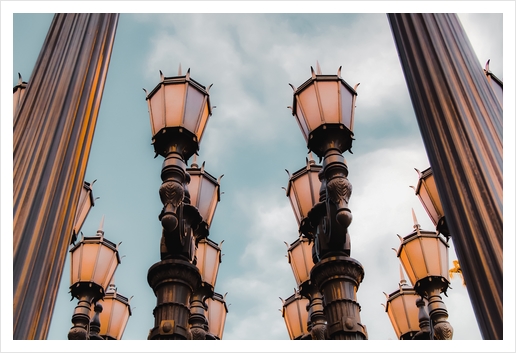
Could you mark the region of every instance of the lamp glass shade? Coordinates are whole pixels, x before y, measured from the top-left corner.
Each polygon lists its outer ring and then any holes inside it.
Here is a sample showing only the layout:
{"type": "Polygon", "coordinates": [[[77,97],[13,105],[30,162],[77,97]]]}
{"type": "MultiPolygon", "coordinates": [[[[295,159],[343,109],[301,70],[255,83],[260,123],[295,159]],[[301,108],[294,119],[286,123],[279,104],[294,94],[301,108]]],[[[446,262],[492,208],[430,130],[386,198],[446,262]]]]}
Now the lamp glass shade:
{"type": "Polygon", "coordinates": [[[288,260],[292,268],[296,282],[298,287],[303,283],[310,279],[310,272],[314,265],[312,257],[312,246],[306,238],[301,236],[293,243],[292,243],[288,250],[288,260]]]}
{"type": "Polygon", "coordinates": [[[420,177],[416,189],[416,194],[420,200],[425,210],[436,227],[438,222],[444,215],[444,213],[440,199],[438,194],[434,176],[433,175],[431,168],[429,168],[420,173],[420,177]]]}
{"type": "Polygon", "coordinates": [[[73,235],[77,235],[82,227],[87,216],[89,212],[94,205],[95,201],[93,196],[91,187],[93,183],[84,182],[80,195],[76,213],[74,221],[73,230],[73,235]]]}
{"type": "Polygon", "coordinates": [[[122,337],[128,321],[131,314],[131,310],[128,298],[125,297],[116,292],[116,289],[110,286],[106,292],[105,296],[102,303],[103,310],[100,314],[100,334],[103,338],[108,339],[120,340],[122,337]]]}
{"type": "Polygon", "coordinates": [[[195,135],[199,144],[202,137],[208,119],[211,114],[211,110],[209,94],[205,87],[190,78],[189,73],[185,76],[167,77],[163,77],[162,80],[147,97],[152,133],[154,136],[164,128],[184,128],[195,135]]]}
{"type": "Polygon", "coordinates": [[[214,287],[216,282],[219,266],[221,262],[221,249],[216,243],[209,239],[206,238],[199,241],[196,252],[196,258],[197,260],[196,265],[201,275],[202,281],[207,283],[214,287]]]}
{"type": "Polygon", "coordinates": [[[435,232],[423,231],[418,229],[404,238],[398,250],[398,256],[404,269],[407,274],[412,285],[415,286],[418,281],[427,277],[441,277],[449,281],[448,276],[448,265],[449,261],[448,254],[448,250],[449,246],[442,236],[435,232]]]}
{"type": "Polygon", "coordinates": [[[323,124],[342,124],[352,132],[354,123],[354,109],[357,92],[352,88],[341,78],[337,75],[314,75],[304,83],[294,92],[293,115],[295,115],[306,141],[308,142],[310,133],[323,124]]]}
{"type": "Polygon", "coordinates": [[[419,309],[416,305],[416,301],[420,298],[414,289],[409,287],[401,287],[399,289],[388,296],[387,302],[385,308],[398,339],[402,336],[410,332],[416,332],[420,331],[418,313],[419,315],[419,309]]]}
{"type": "Polygon", "coordinates": [[[83,237],[80,242],[71,249],[71,278],[70,282],[72,286],[79,283],[94,283],[99,286],[104,290],[107,288],[120,261],[118,250],[116,245],[107,240],[102,236],[96,236],[94,237],[83,237]]]}
{"type": "Polygon", "coordinates": [[[291,340],[299,339],[308,333],[308,316],[307,305],[309,304],[309,300],[301,296],[297,293],[296,293],[284,301],[282,311],[282,315],[285,321],[288,333],[291,340]]]}
{"type": "Polygon", "coordinates": [[[209,229],[211,224],[217,205],[220,200],[220,186],[218,181],[211,175],[204,170],[204,165],[200,168],[186,168],[191,178],[188,186],[188,190],[190,194],[190,203],[198,209],[203,219],[207,224],[209,229]]]}
{"type": "Polygon", "coordinates": [[[224,297],[218,293],[214,293],[213,298],[207,298],[206,303],[208,309],[205,313],[205,316],[208,322],[209,332],[213,335],[219,339],[222,339],[225,323],[226,318],[228,310],[224,297]]]}
{"type": "Polygon", "coordinates": [[[319,200],[319,197],[321,185],[318,175],[322,167],[315,164],[313,160],[307,161],[307,166],[297,171],[290,177],[286,195],[288,196],[298,224],[299,226],[302,220],[307,217],[308,213],[319,200]]]}

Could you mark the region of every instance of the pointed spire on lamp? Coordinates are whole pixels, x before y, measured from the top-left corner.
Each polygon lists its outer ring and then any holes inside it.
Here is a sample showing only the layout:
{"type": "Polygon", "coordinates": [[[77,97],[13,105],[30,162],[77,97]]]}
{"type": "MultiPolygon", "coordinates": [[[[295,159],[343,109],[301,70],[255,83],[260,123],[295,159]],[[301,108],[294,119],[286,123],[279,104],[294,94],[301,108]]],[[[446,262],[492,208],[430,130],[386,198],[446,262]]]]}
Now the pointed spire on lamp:
{"type": "Polygon", "coordinates": [[[316,61],[316,72],[318,75],[322,75],[321,67],[320,66],[318,61],[316,61]]]}
{"type": "Polygon", "coordinates": [[[404,276],[403,270],[401,264],[399,266],[400,276],[400,280],[399,285],[400,289],[401,287],[407,284],[407,282],[404,276]]]}
{"type": "Polygon", "coordinates": [[[96,234],[97,236],[102,237],[104,236],[104,232],[103,228],[104,228],[105,215],[103,215],[99,225],[99,227],[96,234]]]}
{"type": "Polygon", "coordinates": [[[412,215],[414,223],[414,228],[415,230],[419,230],[420,228],[420,226],[417,220],[414,209],[412,207],[412,215]]]}

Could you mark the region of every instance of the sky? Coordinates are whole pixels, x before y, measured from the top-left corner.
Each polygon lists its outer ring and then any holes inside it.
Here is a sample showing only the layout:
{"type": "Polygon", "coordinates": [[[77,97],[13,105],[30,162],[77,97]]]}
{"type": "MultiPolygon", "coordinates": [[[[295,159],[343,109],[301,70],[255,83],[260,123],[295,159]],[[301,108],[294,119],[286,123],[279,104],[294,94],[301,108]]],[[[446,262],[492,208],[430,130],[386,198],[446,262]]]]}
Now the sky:
{"type": "MultiPolygon", "coordinates": [[[[435,229],[411,187],[416,185],[419,177],[414,169],[425,170],[429,165],[385,12],[369,14],[372,5],[349,8],[345,2],[263,4],[245,6],[240,2],[222,9],[213,2],[186,4],[153,2],[145,6],[137,2],[126,8],[109,2],[100,10],[121,12],[85,180],[92,183],[94,196],[99,198],[81,230],[85,236],[94,236],[103,216],[105,238],[119,245],[122,260],[114,276],[118,293],[131,298],[132,314],[120,345],[109,348],[129,351],[171,349],[160,342],[132,342],[128,340],[145,340],[154,323],[155,296],[147,281],[147,269],[160,260],[159,249],[161,225],[158,219],[162,206],[158,195],[162,157],[154,158],[147,104],[143,88],[150,92],[160,80],[159,70],[166,76],[176,76],[180,65],[184,73],[190,67],[192,78],[206,86],[211,84],[210,97],[213,111],[200,144],[198,163],[205,162],[205,170],[221,180],[221,196],[210,231],[210,239],[222,245],[223,257],[214,291],[226,295],[229,310],[222,342],[213,350],[301,350],[343,350],[333,343],[291,343],[280,311],[283,300],[293,294],[296,283],[286,256],[287,246],[298,237],[297,223],[283,187],[288,186],[288,175],[305,166],[308,155],[305,140],[288,106],[292,104],[291,84],[297,87],[310,77],[310,67],[319,64],[323,74],[335,74],[342,65],[342,78],[352,86],[360,82],[356,104],[353,154],[345,153],[353,190],[349,205],[354,218],[349,228],[352,256],[362,264],[366,273],[357,293],[362,324],[366,325],[370,341],[360,346],[350,342],[351,349],[402,350],[382,304],[387,301],[383,292],[390,293],[398,289],[400,263],[394,250],[400,245],[397,235],[405,236],[413,231],[412,208],[422,229],[435,229]],[[257,340],[252,346],[239,340],[257,340]]],[[[513,79],[514,47],[514,14],[505,12],[507,5],[490,1],[489,13],[464,13],[487,11],[486,3],[447,3],[446,11],[457,12],[482,67],[490,59],[490,70],[503,80],[505,71],[513,79]]],[[[2,52],[4,48],[5,27],[12,28],[12,67],[2,58],[2,99],[18,81],[18,72],[28,81],[55,11],[77,11],[69,5],[58,7],[54,2],[29,14],[26,6],[2,2],[2,52]],[[4,15],[6,9],[15,15],[4,15]]],[[[481,339],[468,295],[459,277],[452,278],[448,297],[443,296],[455,334],[449,349],[487,349],[485,343],[460,341],[481,339]]],[[[77,299],[70,301],[68,256],[56,301],[48,340],[66,340],[77,299]]],[[[409,5],[375,3],[375,11],[436,11],[429,7],[419,8],[409,5]]],[[[64,351],[69,349],[66,342],[23,343],[20,347],[64,351]]],[[[2,119],[2,138],[10,131],[9,118],[2,119]]],[[[204,348],[201,342],[191,346],[178,343],[179,349],[204,348]]],[[[451,240],[449,253],[450,269],[456,257],[451,240]]],[[[506,315],[507,334],[515,319],[506,315]]],[[[2,255],[11,256],[2,239],[2,255]]],[[[506,163],[506,173],[512,172],[512,162],[506,163]]],[[[2,164],[2,192],[6,181],[2,164]]],[[[2,145],[2,157],[11,153],[2,145]]],[[[2,116],[12,114],[2,107],[2,116]]],[[[92,11],[83,5],[79,11],[92,11]]],[[[90,343],[78,349],[91,349],[90,343]]],[[[506,311],[513,305],[506,300],[506,311]]],[[[5,279],[2,265],[2,288],[5,279]]]]}

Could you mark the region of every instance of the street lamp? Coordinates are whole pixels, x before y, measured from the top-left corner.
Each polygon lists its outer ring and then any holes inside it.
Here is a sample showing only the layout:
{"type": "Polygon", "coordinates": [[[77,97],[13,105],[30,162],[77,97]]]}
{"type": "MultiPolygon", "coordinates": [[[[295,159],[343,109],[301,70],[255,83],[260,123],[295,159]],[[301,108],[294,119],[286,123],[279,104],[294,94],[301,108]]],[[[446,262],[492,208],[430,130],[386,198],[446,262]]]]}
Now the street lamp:
{"type": "Polygon", "coordinates": [[[178,77],[164,77],[160,70],[161,81],[146,97],[148,105],[154,149],[156,154],[165,157],[161,173],[162,184],[159,191],[163,207],[159,217],[162,225],[161,254],[161,261],[153,265],[148,272],[148,282],[156,295],[158,303],[154,311],[155,325],[149,334],[148,339],[206,339],[205,299],[212,297],[220,258],[220,248],[208,240],[209,228],[220,194],[218,181],[204,170],[204,163],[200,169],[194,161],[191,168],[186,168],[187,160],[198,151],[201,139],[212,110],[209,97],[209,90],[190,77],[190,70],[183,76],[179,67],[178,77]]]}
{"type": "Polygon", "coordinates": [[[218,293],[214,293],[211,298],[207,298],[206,302],[206,306],[205,315],[208,325],[208,330],[207,339],[213,339],[220,340],[222,339],[225,323],[226,316],[228,312],[227,304],[226,303],[225,298],[227,294],[223,296],[218,293]]]}
{"type": "Polygon", "coordinates": [[[118,293],[115,285],[112,282],[107,289],[102,302],[102,310],[99,315],[100,327],[99,335],[106,340],[119,340],[121,339],[130,316],[132,315],[130,304],[130,299],[118,293]]]}
{"type": "Polygon", "coordinates": [[[193,289],[193,296],[190,303],[190,317],[189,321],[193,338],[199,340],[209,339],[208,334],[209,321],[206,317],[206,300],[213,297],[219,266],[221,262],[221,247],[208,238],[199,240],[196,251],[196,259],[195,263],[200,273],[202,282],[199,287],[193,289]]]}
{"type": "Polygon", "coordinates": [[[409,286],[403,276],[403,272],[400,266],[400,279],[399,288],[395,291],[388,295],[384,293],[387,297],[387,301],[384,307],[388,315],[395,332],[399,340],[411,340],[420,331],[419,322],[419,312],[416,303],[420,297],[413,288],[409,286]]]}
{"type": "MultiPolygon", "coordinates": [[[[347,178],[348,169],[342,153],[352,148],[356,90],[350,86],[340,77],[340,67],[336,75],[322,75],[318,64],[317,73],[311,68],[312,77],[297,88],[292,85],[293,95],[292,113],[296,118],[307,144],[308,149],[316,154],[324,162],[318,174],[320,182],[319,198],[314,197],[314,188],[304,187],[304,197],[310,197],[310,201],[292,202],[300,228],[300,232],[314,241],[313,260],[315,264],[310,273],[310,281],[314,283],[323,298],[324,314],[327,320],[327,336],[331,339],[367,339],[366,327],[360,323],[360,306],[356,300],[356,293],[364,275],[364,270],[360,263],[350,257],[350,243],[348,230],[352,217],[348,204],[352,189],[351,184],[347,178]],[[299,220],[303,215],[295,210],[296,205],[310,204],[314,205],[306,215],[306,221],[299,220]]],[[[297,191],[295,178],[292,184],[297,191]]]]}
{"type": "Polygon", "coordinates": [[[434,176],[430,167],[421,172],[417,169],[415,169],[418,174],[419,179],[416,187],[412,187],[414,190],[425,210],[435,226],[437,231],[442,234],[447,238],[451,237],[446,221],[441,201],[437,189],[434,176]]]}
{"type": "Polygon", "coordinates": [[[308,330],[308,313],[307,308],[309,304],[309,300],[301,296],[297,290],[295,293],[285,300],[280,298],[283,304],[282,309],[282,314],[291,340],[300,340],[309,338],[310,334],[308,330]]]}
{"type": "Polygon", "coordinates": [[[427,299],[429,315],[433,325],[434,334],[436,339],[452,339],[453,333],[453,328],[447,320],[448,316],[447,309],[440,295],[443,291],[445,294],[449,286],[448,273],[448,250],[449,246],[447,242],[439,233],[421,230],[416,218],[414,211],[412,211],[414,222],[414,231],[408,235],[402,238],[398,235],[400,239],[401,243],[397,253],[402,265],[418,295],[427,299]]]}
{"type": "Polygon", "coordinates": [[[104,238],[103,223],[103,219],[95,237],[82,237],[79,243],[70,250],[71,256],[71,282],[70,290],[72,297],[79,300],[72,317],[73,326],[68,333],[68,339],[73,340],[88,339],[89,333],[90,313],[91,305],[96,303],[105,296],[105,289],[107,288],[120,261],[117,245],[104,238]]]}
{"type": "Polygon", "coordinates": [[[92,207],[95,205],[95,200],[99,198],[94,198],[92,191],[92,187],[96,180],[91,183],[84,181],[81,191],[78,204],[73,226],[71,244],[74,244],[87,216],[92,207]]]}

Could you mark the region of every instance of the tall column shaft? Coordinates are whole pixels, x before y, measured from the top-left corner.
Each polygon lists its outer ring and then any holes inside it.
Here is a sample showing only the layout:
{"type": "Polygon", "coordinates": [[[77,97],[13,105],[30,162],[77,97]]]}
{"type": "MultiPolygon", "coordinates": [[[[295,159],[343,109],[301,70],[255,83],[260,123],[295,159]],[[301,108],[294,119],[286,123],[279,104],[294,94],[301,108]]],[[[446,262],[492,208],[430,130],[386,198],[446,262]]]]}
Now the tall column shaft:
{"type": "Polygon", "coordinates": [[[84,178],[114,40],[119,14],[56,14],[53,20],[27,87],[27,91],[14,118],[13,141],[13,339],[46,339],[71,235],[76,208],[84,178]]]}
{"type": "Polygon", "coordinates": [[[483,339],[503,339],[503,334],[503,161],[502,108],[488,82],[456,14],[389,14],[388,16],[412,102],[450,231],[483,339]]]}

